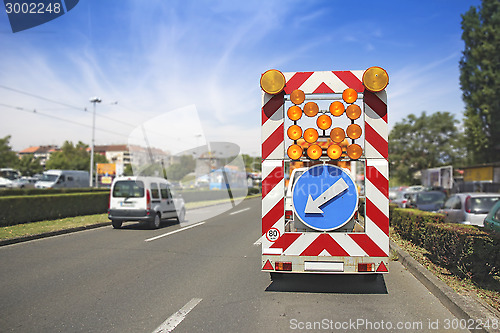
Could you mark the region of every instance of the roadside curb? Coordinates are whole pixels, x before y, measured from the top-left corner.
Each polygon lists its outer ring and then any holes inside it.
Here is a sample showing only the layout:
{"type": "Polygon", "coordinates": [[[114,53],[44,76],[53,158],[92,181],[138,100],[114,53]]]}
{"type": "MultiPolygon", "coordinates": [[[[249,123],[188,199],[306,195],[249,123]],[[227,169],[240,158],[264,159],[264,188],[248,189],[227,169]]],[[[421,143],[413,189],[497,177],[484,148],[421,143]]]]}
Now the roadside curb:
{"type": "Polygon", "coordinates": [[[473,328],[473,332],[498,332],[498,330],[491,328],[491,323],[495,321],[498,323],[499,318],[494,309],[489,309],[478,301],[471,297],[460,295],[445,283],[439,279],[395,243],[391,239],[390,244],[390,248],[397,253],[398,259],[408,270],[413,275],[454,315],[460,320],[465,320],[466,328],[473,328]],[[481,326],[485,323],[490,323],[490,328],[481,326]]]}
{"type": "Polygon", "coordinates": [[[106,226],[110,226],[112,224],[109,222],[104,222],[85,226],[66,229],[34,235],[27,236],[9,239],[0,241],[0,246],[12,245],[13,244],[35,240],[54,236],[72,233],[87,230],[98,228],[106,226]]]}

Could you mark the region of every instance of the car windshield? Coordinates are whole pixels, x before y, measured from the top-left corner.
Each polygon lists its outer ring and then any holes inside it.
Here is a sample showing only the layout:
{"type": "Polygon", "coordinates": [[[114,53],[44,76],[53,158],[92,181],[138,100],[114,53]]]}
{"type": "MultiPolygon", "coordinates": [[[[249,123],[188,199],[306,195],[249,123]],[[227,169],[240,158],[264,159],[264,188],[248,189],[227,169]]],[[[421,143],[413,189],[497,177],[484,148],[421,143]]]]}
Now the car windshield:
{"type": "Polygon", "coordinates": [[[50,174],[43,174],[41,178],[39,179],[40,181],[49,182],[54,182],[58,179],[58,175],[50,174]]]}
{"type": "Polygon", "coordinates": [[[123,181],[117,181],[113,189],[113,197],[121,198],[140,197],[144,197],[144,183],[141,181],[125,180],[123,181]]]}
{"type": "Polygon", "coordinates": [[[440,203],[444,203],[446,195],[444,193],[440,192],[426,192],[422,193],[417,194],[417,204],[421,204],[440,203]]]}
{"type": "Polygon", "coordinates": [[[492,197],[474,197],[470,199],[470,210],[472,213],[481,214],[486,214],[490,211],[493,206],[500,198],[500,196],[496,197],[496,196],[492,197]]]}
{"type": "Polygon", "coordinates": [[[17,171],[7,170],[1,170],[0,173],[0,177],[5,178],[10,180],[14,180],[18,179],[19,175],[17,171]]]}

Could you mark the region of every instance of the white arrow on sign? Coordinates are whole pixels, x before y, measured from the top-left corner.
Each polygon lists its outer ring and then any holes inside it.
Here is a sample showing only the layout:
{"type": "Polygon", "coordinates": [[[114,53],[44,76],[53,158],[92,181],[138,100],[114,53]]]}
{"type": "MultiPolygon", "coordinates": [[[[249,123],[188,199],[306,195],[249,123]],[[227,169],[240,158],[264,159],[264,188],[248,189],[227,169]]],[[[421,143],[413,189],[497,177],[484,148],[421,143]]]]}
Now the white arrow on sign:
{"type": "Polygon", "coordinates": [[[311,195],[309,195],[306,205],[305,210],[305,214],[314,213],[324,213],[319,207],[336,197],[347,189],[348,189],[348,184],[341,178],[337,181],[324,192],[314,200],[313,200],[311,195]]]}

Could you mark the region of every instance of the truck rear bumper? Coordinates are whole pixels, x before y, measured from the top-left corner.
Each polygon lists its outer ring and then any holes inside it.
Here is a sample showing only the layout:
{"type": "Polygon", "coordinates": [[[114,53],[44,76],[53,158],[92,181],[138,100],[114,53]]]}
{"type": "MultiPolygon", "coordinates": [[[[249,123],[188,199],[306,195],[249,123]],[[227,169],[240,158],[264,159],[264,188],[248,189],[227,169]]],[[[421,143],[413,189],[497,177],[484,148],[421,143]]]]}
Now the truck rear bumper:
{"type": "Polygon", "coordinates": [[[339,274],[384,274],[388,273],[389,261],[389,257],[324,257],[320,256],[266,255],[262,255],[262,271],[267,272],[294,273],[339,274]]]}

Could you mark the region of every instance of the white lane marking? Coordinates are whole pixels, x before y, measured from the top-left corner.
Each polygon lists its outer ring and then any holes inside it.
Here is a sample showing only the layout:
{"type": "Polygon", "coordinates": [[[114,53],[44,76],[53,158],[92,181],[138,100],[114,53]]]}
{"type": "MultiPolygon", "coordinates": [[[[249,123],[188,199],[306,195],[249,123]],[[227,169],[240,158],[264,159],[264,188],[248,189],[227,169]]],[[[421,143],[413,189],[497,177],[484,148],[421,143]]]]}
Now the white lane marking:
{"type": "Polygon", "coordinates": [[[168,236],[191,228],[204,224],[206,222],[202,222],[195,224],[179,229],[163,234],[158,236],[147,239],[144,241],[148,242],[156,240],[160,238],[168,236]]]}
{"type": "Polygon", "coordinates": [[[255,241],[253,245],[258,246],[262,244],[262,237],[264,236],[261,236],[256,242],[255,241]]]}
{"type": "Polygon", "coordinates": [[[183,321],[188,313],[198,304],[203,300],[200,298],[194,298],[191,300],[179,310],[162,323],[153,333],[168,333],[173,331],[176,327],[179,324],[183,321]]]}
{"type": "Polygon", "coordinates": [[[247,208],[234,212],[230,213],[229,215],[234,215],[245,211],[250,210],[250,207],[247,207],[247,208]]]}

